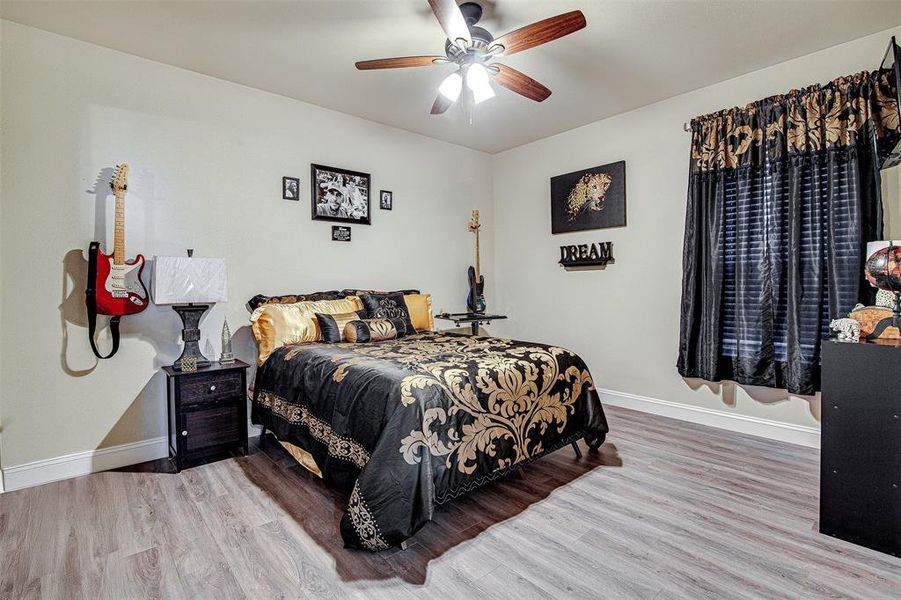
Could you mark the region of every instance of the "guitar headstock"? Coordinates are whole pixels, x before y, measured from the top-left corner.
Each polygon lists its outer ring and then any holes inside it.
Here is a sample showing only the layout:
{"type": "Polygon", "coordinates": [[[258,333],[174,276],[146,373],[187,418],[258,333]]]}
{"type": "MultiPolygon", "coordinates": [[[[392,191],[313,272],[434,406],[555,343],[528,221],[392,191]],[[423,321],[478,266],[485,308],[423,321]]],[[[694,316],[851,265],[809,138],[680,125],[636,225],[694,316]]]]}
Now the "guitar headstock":
{"type": "Polygon", "coordinates": [[[474,233],[479,230],[481,226],[479,222],[479,210],[473,210],[472,214],[472,218],[468,225],[469,231],[474,233]]]}
{"type": "Polygon", "coordinates": [[[110,185],[113,192],[124,192],[127,188],[127,179],[129,167],[127,163],[120,163],[117,167],[115,172],[111,180],[110,185]]]}

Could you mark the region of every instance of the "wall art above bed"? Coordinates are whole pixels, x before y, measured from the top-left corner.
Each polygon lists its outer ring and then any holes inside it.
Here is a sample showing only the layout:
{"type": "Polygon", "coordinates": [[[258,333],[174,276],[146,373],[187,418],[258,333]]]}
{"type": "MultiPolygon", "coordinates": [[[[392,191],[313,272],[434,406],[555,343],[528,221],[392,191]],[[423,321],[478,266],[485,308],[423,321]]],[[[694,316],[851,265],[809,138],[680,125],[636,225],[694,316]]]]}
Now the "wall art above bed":
{"type": "Polygon", "coordinates": [[[557,176],[551,178],[551,212],[552,234],[626,226],[626,191],[625,160],[614,163],[557,176]]]}
{"type": "Polygon", "coordinates": [[[311,164],[311,182],[312,190],[311,199],[312,219],[370,225],[370,199],[371,179],[369,174],[343,169],[311,164]]]}

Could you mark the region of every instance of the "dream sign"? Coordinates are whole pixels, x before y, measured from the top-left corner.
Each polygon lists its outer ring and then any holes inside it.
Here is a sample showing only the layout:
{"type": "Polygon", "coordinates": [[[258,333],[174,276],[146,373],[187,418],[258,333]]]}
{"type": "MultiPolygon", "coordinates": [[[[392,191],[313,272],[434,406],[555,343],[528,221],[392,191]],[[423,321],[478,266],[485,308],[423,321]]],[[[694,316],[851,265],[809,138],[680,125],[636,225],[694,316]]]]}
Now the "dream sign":
{"type": "Polygon", "coordinates": [[[567,269],[581,269],[602,268],[611,263],[615,262],[612,251],[612,241],[587,244],[560,246],[560,257],[559,264],[567,269]]]}

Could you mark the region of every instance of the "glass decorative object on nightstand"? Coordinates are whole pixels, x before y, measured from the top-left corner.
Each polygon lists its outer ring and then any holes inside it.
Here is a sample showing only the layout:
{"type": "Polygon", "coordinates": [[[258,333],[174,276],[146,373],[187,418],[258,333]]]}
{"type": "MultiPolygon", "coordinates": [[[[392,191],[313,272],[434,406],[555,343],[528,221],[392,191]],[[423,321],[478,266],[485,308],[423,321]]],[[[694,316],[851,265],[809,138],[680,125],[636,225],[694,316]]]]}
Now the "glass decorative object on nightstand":
{"type": "Polygon", "coordinates": [[[232,349],[232,337],[226,319],[223,324],[222,333],[222,352],[219,361],[220,364],[230,364],[235,362],[235,360],[232,349]]]}

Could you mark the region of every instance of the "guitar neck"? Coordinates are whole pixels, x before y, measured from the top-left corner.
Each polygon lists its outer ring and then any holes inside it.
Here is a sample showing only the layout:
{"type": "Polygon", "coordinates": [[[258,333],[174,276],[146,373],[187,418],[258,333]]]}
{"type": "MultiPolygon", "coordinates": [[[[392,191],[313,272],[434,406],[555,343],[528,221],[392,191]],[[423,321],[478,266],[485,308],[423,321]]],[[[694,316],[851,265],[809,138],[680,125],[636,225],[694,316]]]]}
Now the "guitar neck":
{"type": "Polygon", "coordinates": [[[124,191],[115,191],[115,216],[114,239],[114,265],[122,265],[125,263],[125,219],[124,196],[124,191]]]}
{"type": "Polygon", "coordinates": [[[476,263],[475,267],[476,279],[477,281],[480,277],[480,250],[479,231],[477,228],[475,232],[476,236],[476,263]]]}

